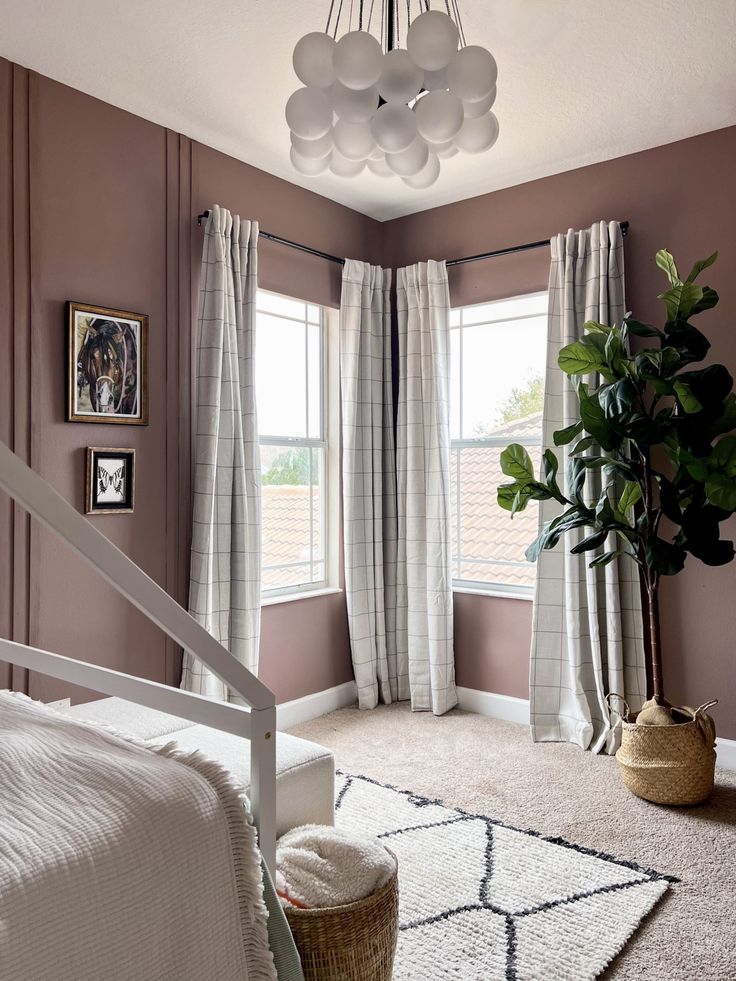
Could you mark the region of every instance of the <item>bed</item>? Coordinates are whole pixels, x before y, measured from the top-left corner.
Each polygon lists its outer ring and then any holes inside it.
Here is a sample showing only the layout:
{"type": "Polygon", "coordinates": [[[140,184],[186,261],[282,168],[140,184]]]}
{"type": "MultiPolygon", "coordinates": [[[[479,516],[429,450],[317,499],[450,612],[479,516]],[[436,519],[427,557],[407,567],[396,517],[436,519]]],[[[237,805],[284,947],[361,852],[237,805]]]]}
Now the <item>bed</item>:
{"type": "Polygon", "coordinates": [[[333,822],[334,759],[320,747],[276,732],[275,696],[166,593],[0,441],[0,488],[63,540],[174,641],[205,663],[245,704],[218,703],[198,695],[0,638],[0,659],[110,696],[60,713],[13,693],[0,692],[0,816],[0,981],[87,981],[155,978],[161,981],[236,981],[291,981],[302,976],[282,913],[267,921],[263,896],[280,913],[272,888],[276,837],[296,824],[333,822]]]}

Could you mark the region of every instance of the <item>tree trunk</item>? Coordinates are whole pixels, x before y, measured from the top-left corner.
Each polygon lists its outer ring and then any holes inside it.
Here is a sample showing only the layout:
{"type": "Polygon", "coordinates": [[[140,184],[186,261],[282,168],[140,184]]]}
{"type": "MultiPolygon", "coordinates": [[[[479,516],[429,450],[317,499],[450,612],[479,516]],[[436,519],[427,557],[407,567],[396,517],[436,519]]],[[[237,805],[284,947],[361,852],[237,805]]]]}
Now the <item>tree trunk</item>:
{"type": "Polygon", "coordinates": [[[649,630],[649,643],[652,678],[653,697],[658,704],[664,704],[662,675],[661,646],[660,623],[658,598],[659,584],[657,580],[646,584],[646,600],[649,630]]]}

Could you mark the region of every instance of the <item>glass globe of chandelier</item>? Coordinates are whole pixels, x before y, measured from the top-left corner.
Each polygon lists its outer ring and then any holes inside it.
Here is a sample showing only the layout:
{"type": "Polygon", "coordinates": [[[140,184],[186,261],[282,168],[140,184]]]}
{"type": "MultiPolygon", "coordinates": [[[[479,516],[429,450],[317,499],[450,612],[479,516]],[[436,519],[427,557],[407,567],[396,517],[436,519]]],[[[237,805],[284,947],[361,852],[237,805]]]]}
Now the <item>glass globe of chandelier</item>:
{"type": "Polygon", "coordinates": [[[286,104],[286,119],[291,131],[291,163],[300,174],[314,176],[327,171],[349,179],[367,170],[382,178],[398,177],[411,188],[423,189],[433,185],[440,175],[441,161],[459,153],[478,154],[491,150],[499,135],[499,123],[492,110],[496,97],[497,66],[493,55],[483,47],[467,44],[457,0],[444,0],[433,9],[429,0],[390,0],[331,0],[325,32],[309,32],[296,43],[292,66],[303,86],[293,93],[286,104]]]}

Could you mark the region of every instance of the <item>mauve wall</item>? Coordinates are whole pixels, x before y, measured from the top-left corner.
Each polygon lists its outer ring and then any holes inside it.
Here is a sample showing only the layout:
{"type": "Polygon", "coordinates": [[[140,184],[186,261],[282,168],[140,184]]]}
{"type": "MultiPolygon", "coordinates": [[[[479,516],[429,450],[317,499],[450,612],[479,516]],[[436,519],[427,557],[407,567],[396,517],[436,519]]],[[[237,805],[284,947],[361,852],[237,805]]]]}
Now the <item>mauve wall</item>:
{"type": "MultiPolygon", "coordinates": [[[[348,254],[394,267],[426,257],[450,258],[537,239],[602,218],[630,219],[632,226],[626,245],[628,302],[640,318],[660,317],[656,294],[663,286],[652,257],[665,244],[684,264],[719,248],[722,257],[708,278],[724,297],[720,307],[703,318],[717,358],[736,366],[734,243],[736,128],[732,128],[379,225],[361,215],[162,128],[0,59],[0,436],[81,509],[86,445],[134,445],[138,454],[136,514],[94,518],[99,528],[181,601],[186,599],[188,538],[191,317],[196,297],[201,234],[192,217],[215,202],[260,221],[262,228],[339,255],[348,254]],[[71,298],[146,312],[150,315],[150,424],[148,428],[64,424],[64,300],[71,298]]],[[[173,683],[179,675],[178,651],[65,548],[0,495],[0,629],[2,635],[173,683]]],[[[730,638],[736,626],[736,566],[711,571],[690,558],[685,574],[665,583],[663,627],[670,697],[696,702],[718,695],[721,734],[736,737],[736,657],[730,638]]],[[[344,597],[338,594],[264,608],[260,674],[282,701],[331,687],[352,678],[344,597]]],[[[457,674],[460,685],[526,698],[531,603],[458,594],[455,599],[457,674]]],[[[464,305],[546,287],[549,255],[544,249],[457,268],[451,272],[452,302],[464,305]]],[[[262,286],[335,307],[339,302],[340,267],[263,242],[258,260],[262,286]]],[[[0,682],[48,699],[69,693],[68,686],[0,664],[0,682]]]]}
{"type": "MultiPolygon", "coordinates": [[[[334,252],[377,261],[381,245],[379,224],[330,201],[201,146],[177,134],[0,59],[0,437],[82,510],[85,446],[135,446],[137,453],[136,513],[92,518],[98,528],[180,601],[185,601],[188,566],[192,299],[196,294],[202,234],[193,216],[215,202],[259,221],[264,229],[334,252]],[[150,314],[149,359],[150,424],[147,428],[64,423],[65,341],[64,301],[71,298],[150,314]]],[[[58,541],[0,495],[0,630],[4,636],[158,680],[177,683],[180,661],[176,648],[58,541]]],[[[281,701],[328,688],[352,678],[344,597],[337,595],[264,608],[260,674],[281,701]]],[[[265,287],[323,304],[339,305],[340,267],[264,242],[259,258],[261,282],[265,287]]],[[[0,665],[0,686],[12,685],[42,699],[86,694],[47,678],[0,665]]]]}
{"type": "MultiPolygon", "coordinates": [[[[721,257],[706,279],[723,297],[718,308],[698,320],[712,342],[712,356],[736,372],[736,243],[733,220],[736,213],[736,128],[730,128],[396,220],[384,225],[384,263],[394,266],[425,258],[452,258],[547,238],[558,231],[589,226],[596,219],[629,219],[632,228],[625,242],[627,304],[639,319],[661,322],[663,306],[655,297],[666,287],[653,258],[658,248],[669,247],[683,268],[718,249],[721,257]]],[[[695,705],[713,697],[721,699],[715,715],[721,735],[736,739],[736,564],[712,570],[690,557],[683,575],[664,580],[662,609],[665,683],[670,699],[695,705]]],[[[457,676],[459,684],[527,698],[527,677],[531,603],[457,594],[455,599],[457,676]]],[[[459,267],[450,271],[451,300],[455,305],[470,304],[547,287],[549,251],[541,249],[459,267]]],[[[736,522],[732,519],[725,531],[736,537],[736,522]]]]}

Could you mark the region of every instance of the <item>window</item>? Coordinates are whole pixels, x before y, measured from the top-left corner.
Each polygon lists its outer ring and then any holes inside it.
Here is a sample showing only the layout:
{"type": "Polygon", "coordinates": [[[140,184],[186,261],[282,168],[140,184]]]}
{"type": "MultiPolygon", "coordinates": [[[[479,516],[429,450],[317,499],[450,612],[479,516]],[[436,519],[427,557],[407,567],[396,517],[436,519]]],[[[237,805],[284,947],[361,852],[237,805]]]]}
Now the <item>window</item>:
{"type": "Polygon", "coordinates": [[[451,472],[453,579],[455,587],[531,595],[534,582],[534,566],[524,560],[524,552],[537,533],[538,509],[532,508],[512,518],[496,504],[496,487],[508,479],[500,472],[500,451],[512,441],[526,446],[537,469],[540,462],[546,343],[547,293],[538,293],[453,310],[451,314],[452,368],[451,407],[451,472]]]}
{"type": "Polygon", "coordinates": [[[257,297],[256,338],[256,387],[262,482],[262,591],[265,597],[315,590],[331,586],[330,535],[328,499],[331,486],[336,488],[336,481],[330,479],[333,466],[330,453],[328,403],[328,315],[321,307],[259,290],[257,297]]]}

